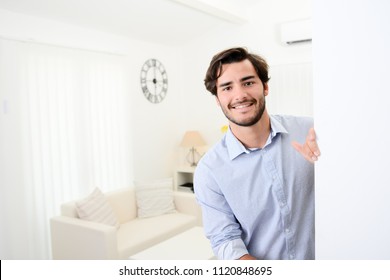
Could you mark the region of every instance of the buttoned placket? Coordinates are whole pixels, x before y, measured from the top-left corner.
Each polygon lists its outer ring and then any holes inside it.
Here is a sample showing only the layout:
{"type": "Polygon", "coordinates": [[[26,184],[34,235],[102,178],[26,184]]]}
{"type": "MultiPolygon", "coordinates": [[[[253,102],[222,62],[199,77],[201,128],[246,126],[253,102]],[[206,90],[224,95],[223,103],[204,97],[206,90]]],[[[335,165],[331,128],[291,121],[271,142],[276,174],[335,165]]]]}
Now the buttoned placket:
{"type": "Polygon", "coordinates": [[[266,148],[262,152],[264,158],[268,173],[272,179],[272,185],[273,191],[277,199],[281,213],[283,232],[286,241],[287,253],[289,259],[295,259],[295,250],[294,233],[291,227],[291,210],[287,202],[286,195],[284,191],[282,180],[278,174],[275,163],[270,155],[266,152],[266,148]]]}

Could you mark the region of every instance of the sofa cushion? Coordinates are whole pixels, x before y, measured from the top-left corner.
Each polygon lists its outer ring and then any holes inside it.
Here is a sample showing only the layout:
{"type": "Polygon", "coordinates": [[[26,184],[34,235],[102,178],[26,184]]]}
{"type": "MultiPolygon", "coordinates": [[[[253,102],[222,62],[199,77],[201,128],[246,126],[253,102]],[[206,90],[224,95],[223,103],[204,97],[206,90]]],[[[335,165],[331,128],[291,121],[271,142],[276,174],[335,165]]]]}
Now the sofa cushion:
{"type": "Polygon", "coordinates": [[[138,218],[121,225],[120,229],[117,232],[118,251],[119,255],[122,259],[127,259],[132,255],[151,246],[155,245],[163,241],[196,225],[197,224],[197,220],[195,216],[178,213],[171,214],[167,214],[149,218],[144,218],[142,219],[138,218]]]}
{"type": "Polygon", "coordinates": [[[111,205],[116,216],[120,224],[125,223],[137,217],[137,208],[136,203],[135,192],[134,188],[122,188],[117,190],[116,190],[105,193],[106,196],[111,205]]]}
{"type": "Polygon", "coordinates": [[[119,228],[119,223],[110,204],[109,203],[107,197],[101,192],[99,188],[95,188],[93,192],[85,198],[81,200],[75,202],[76,210],[80,219],[101,223],[113,226],[119,228]]]}
{"type": "Polygon", "coordinates": [[[172,178],[166,178],[168,179],[163,179],[146,182],[135,182],[136,202],[137,202],[138,218],[145,218],[157,216],[164,214],[177,212],[174,205],[173,192],[173,182],[172,178]]]}

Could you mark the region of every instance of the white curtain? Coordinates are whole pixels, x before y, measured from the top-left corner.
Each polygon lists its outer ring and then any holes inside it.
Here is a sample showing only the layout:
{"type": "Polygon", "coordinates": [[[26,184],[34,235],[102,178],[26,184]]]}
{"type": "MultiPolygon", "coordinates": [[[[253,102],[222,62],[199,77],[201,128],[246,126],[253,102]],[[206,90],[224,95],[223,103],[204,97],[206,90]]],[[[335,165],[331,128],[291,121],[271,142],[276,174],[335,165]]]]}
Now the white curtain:
{"type": "Polygon", "coordinates": [[[0,259],[47,259],[51,258],[49,218],[59,214],[60,203],[86,196],[95,187],[99,187],[104,191],[130,186],[132,181],[130,100],[126,78],[125,56],[116,55],[1,39],[0,44],[0,71],[1,117],[0,164],[1,174],[0,259]]]}
{"type": "Polygon", "coordinates": [[[269,95],[267,98],[268,106],[270,109],[270,113],[277,114],[285,114],[307,116],[313,116],[313,82],[312,65],[311,61],[306,63],[297,63],[277,65],[271,65],[270,70],[269,95]]]}

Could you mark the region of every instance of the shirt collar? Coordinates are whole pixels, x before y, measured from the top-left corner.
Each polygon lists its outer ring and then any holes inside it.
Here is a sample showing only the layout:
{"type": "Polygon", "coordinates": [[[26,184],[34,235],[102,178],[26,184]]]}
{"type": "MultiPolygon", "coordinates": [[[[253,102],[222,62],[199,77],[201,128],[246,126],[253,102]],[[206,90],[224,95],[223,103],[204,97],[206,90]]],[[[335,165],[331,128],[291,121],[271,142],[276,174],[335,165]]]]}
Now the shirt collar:
{"type": "MultiPolygon", "coordinates": [[[[253,150],[248,149],[235,137],[231,131],[230,126],[228,130],[226,133],[226,144],[228,151],[230,160],[232,160],[244,153],[249,153],[253,151],[253,150]]],[[[266,145],[270,144],[271,143],[273,138],[279,133],[288,133],[288,132],[279,120],[277,120],[274,116],[270,116],[271,130],[270,136],[268,140],[266,145]]]]}

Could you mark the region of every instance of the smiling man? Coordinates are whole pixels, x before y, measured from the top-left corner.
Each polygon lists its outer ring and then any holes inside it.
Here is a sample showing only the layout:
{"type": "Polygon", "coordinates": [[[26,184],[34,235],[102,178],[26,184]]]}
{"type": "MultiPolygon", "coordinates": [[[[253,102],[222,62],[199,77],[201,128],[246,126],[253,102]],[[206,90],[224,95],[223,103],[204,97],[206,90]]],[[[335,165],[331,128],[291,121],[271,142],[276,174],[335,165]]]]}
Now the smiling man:
{"type": "Polygon", "coordinates": [[[268,82],[268,66],[265,60],[258,55],[249,53],[243,48],[232,48],[224,51],[214,56],[207,71],[205,82],[206,87],[215,97],[218,104],[229,121],[229,129],[223,138],[203,156],[196,169],[194,179],[195,194],[202,208],[205,232],[210,241],[216,256],[220,259],[314,259],[314,163],[320,155],[311,118],[275,115],[269,115],[266,108],[266,97],[269,93],[268,82]]]}

